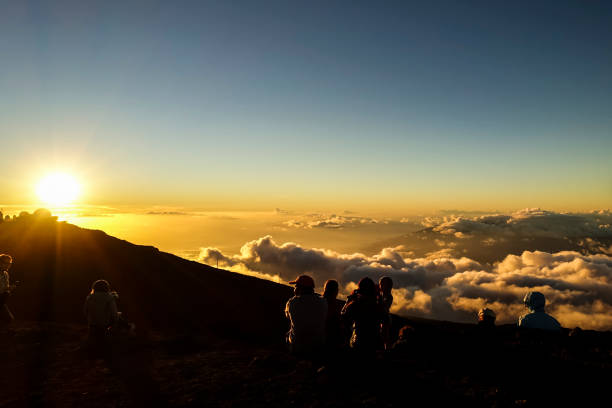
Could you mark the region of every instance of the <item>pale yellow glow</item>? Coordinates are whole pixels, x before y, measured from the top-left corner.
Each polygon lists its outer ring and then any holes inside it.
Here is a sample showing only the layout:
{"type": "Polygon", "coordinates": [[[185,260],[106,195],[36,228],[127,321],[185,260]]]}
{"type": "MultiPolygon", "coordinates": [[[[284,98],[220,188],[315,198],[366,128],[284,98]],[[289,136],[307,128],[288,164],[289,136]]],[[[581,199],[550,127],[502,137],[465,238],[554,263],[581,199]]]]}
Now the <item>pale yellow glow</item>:
{"type": "Polygon", "coordinates": [[[74,203],[80,193],[80,186],[78,181],[71,175],[64,173],[54,173],[46,176],[40,180],[36,188],[36,192],[40,200],[46,204],[54,206],[62,206],[74,203]]]}

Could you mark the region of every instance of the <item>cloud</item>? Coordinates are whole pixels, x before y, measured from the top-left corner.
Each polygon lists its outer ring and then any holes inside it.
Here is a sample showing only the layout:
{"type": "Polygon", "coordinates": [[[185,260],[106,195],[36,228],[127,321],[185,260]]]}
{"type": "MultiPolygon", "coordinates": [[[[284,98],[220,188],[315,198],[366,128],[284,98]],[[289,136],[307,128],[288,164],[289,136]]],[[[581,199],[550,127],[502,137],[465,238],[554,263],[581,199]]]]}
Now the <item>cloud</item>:
{"type": "Polygon", "coordinates": [[[316,228],[335,229],[339,229],[347,227],[356,226],[367,224],[379,224],[378,220],[372,218],[364,217],[340,215],[333,214],[329,215],[315,214],[309,214],[309,215],[296,219],[292,219],[284,222],[284,225],[293,228],[297,228],[312,229],[316,228]]]}
{"type": "Polygon", "coordinates": [[[499,262],[509,254],[519,255],[524,251],[544,251],[552,253],[562,251],[577,251],[584,254],[606,253],[611,254],[612,240],[612,215],[609,210],[601,210],[584,213],[560,213],[538,209],[526,209],[510,214],[500,214],[478,215],[469,217],[464,215],[453,215],[441,217],[426,217],[421,221],[422,229],[384,242],[384,246],[393,246],[402,244],[414,251],[419,256],[427,256],[443,248],[453,248],[453,255],[461,254],[483,262],[499,262]]]}
{"type": "Polygon", "coordinates": [[[458,321],[474,321],[477,310],[485,306],[495,309],[501,323],[515,322],[525,310],[521,301],[527,291],[538,290],[546,294],[549,311],[566,327],[579,326],[590,329],[612,329],[612,256],[603,253],[586,255],[575,251],[563,251],[552,253],[537,251],[525,251],[518,255],[508,255],[499,263],[483,264],[469,258],[453,256],[450,247],[428,257],[410,258],[402,247],[385,248],[376,254],[369,256],[360,253],[344,254],[327,249],[305,248],[293,242],[277,244],[270,235],[245,243],[238,254],[228,255],[215,248],[202,248],[199,261],[215,265],[218,259],[220,267],[285,283],[303,272],[312,275],[320,288],[327,279],[337,279],[346,295],[362,277],[368,276],[376,280],[383,276],[390,276],[394,281],[394,302],[391,310],[395,313],[458,321]]]}
{"type": "Polygon", "coordinates": [[[145,214],[150,215],[191,215],[191,213],[180,211],[149,211],[145,214]]]}
{"type": "Polygon", "coordinates": [[[500,214],[475,216],[476,217],[450,216],[439,218],[429,217],[423,220],[422,224],[433,232],[447,236],[451,235],[460,238],[470,238],[476,235],[482,236],[514,238],[524,236],[534,238],[540,237],[555,238],[578,238],[589,237],[594,238],[603,237],[607,238],[612,237],[612,215],[608,210],[596,211],[589,213],[574,214],[570,213],[559,213],[538,209],[525,209],[509,215],[500,214]]]}

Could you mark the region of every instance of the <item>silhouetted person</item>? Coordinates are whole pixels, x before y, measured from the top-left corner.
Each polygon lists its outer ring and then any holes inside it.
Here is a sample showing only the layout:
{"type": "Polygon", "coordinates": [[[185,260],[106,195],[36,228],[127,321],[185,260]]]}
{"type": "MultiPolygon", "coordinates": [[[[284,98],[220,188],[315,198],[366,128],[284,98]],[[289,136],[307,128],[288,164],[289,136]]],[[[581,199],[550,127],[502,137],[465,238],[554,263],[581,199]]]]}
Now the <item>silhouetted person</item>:
{"type": "Polygon", "coordinates": [[[405,325],[399,330],[398,337],[397,341],[393,345],[392,349],[395,351],[404,352],[409,352],[414,351],[414,341],[415,329],[409,325],[405,325]]]}
{"type": "Polygon", "coordinates": [[[343,332],[341,318],[341,307],[339,301],[336,299],[339,292],[339,283],[335,280],[327,280],[324,286],[323,298],[327,301],[328,308],[326,322],[326,344],[332,349],[340,348],[343,344],[343,332]]]}
{"type": "Polygon", "coordinates": [[[288,283],[295,285],[294,296],[286,304],[285,313],[290,322],[290,328],[286,338],[291,352],[298,353],[311,353],[321,350],[325,344],[326,321],[328,309],[328,304],[326,300],[314,292],[315,282],[309,275],[300,275],[296,280],[288,283]]]}
{"type": "Polygon", "coordinates": [[[90,346],[98,348],[104,345],[107,336],[111,327],[115,324],[118,319],[118,311],[115,297],[110,291],[110,284],[105,280],[98,280],[93,283],[91,292],[86,299],[84,310],[85,316],[87,317],[89,329],[89,338],[90,346]]]}
{"type": "Polygon", "coordinates": [[[10,296],[11,290],[10,280],[8,271],[12,265],[13,260],[11,256],[7,254],[1,254],[0,257],[0,324],[8,324],[12,322],[14,318],[8,307],[6,303],[9,296],[10,296]]]}
{"type": "Polygon", "coordinates": [[[389,312],[393,302],[392,290],[393,286],[393,280],[389,277],[385,276],[385,277],[380,278],[378,286],[379,291],[378,296],[378,301],[384,312],[385,316],[381,326],[381,335],[383,344],[385,349],[389,349],[391,347],[390,340],[390,336],[391,316],[389,312]]]}
{"type": "Polygon", "coordinates": [[[539,292],[528,292],[524,299],[525,306],[529,309],[530,313],[524,315],[519,318],[518,326],[522,328],[531,328],[557,331],[561,330],[561,326],[556,319],[545,312],[545,296],[539,292]]]}
{"type": "Polygon", "coordinates": [[[342,315],[346,325],[352,328],[352,333],[350,341],[351,348],[365,352],[373,352],[381,346],[380,328],[385,318],[385,313],[383,307],[378,303],[377,296],[377,289],[375,284],[371,279],[366,277],[360,280],[358,287],[349,297],[342,311],[342,315]]]}
{"type": "Polygon", "coordinates": [[[481,308],[478,313],[478,326],[483,327],[494,327],[495,325],[496,315],[494,311],[488,308],[481,308]]]}

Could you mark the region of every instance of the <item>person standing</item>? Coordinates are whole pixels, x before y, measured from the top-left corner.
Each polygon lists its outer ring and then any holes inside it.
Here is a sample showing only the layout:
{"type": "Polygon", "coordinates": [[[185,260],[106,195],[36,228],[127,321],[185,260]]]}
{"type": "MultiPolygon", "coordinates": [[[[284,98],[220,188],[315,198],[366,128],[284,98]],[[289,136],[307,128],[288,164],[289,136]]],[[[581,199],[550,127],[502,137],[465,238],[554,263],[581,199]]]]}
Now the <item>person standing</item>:
{"type": "Polygon", "coordinates": [[[542,293],[535,291],[528,292],[524,298],[524,303],[530,312],[520,317],[517,325],[522,328],[531,328],[555,331],[561,331],[561,326],[555,318],[545,312],[545,297],[542,293]]]}
{"type": "Polygon", "coordinates": [[[324,286],[323,298],[327,301],[328,307],[326,322],[326,342],[330,350],[335,350],[341,348],[344,343],[344,333],[341,320],[341,302],[339,302],[337,298],[339,291],[339,283],[335,280],[327,280],[324,286]]]}
{"type": "Polygon", "coordinates": [[[98,280],[93,283],[91,292],[86,299],[84,307],[84,313],[87,319],[89,328],[89,340],[92,346],[99,347],[103,345],[109,330],[118,319],[118,311],[115,297],[110,291],[110,284],[105,280],[98,280]]]}
{"type": "Polygon", "coordinates": [[[9,274],[8,272],[12,265],[13,261],[12,257],[7,254],[0,254],[0,324],[10,324],[14,319],[14,317],[10,311],[6,303],[11,292],[11,288],[9,274]]]}
{"type": "Polygon", "coordinates": [[[351,348],[367,354],[373,353],[382,346],[381,337],[381,326],[385,317],[384,309],[377,299],[377,293],[376,284],[369,278],[365,277],[359,281],[358,288],[348,299],[342,311],[342,315],[346,325],[353,328],[350,343],[351,348]]]}
{"type": "Polygon", "coordinates": [[[286,337],[291,352],[301,354],[315,353],[323,349],[325,342],[326,321],[328,309],[328,304],[326,300],[314,292],[315,284],[313,278],[307,275],[301,275],[295,280],[288,283],[295,285],[294,296],[286,302],[285,315],[290,321],[290,329],[286,337]]]}
{"type": "Polygon", "coordinates": [[[390,313],[390,309],[393,303],[393,298],[392,294],[393,282],[391,278],[385,275],[384,277],[380,278],[378,286],[379,291],[378,296],[378,302],[382,308],[385,315],[381,327],[381,334],[382,340],[385,350],[390,349],[392,344],[390,338],[391,317],[390,313]]]}

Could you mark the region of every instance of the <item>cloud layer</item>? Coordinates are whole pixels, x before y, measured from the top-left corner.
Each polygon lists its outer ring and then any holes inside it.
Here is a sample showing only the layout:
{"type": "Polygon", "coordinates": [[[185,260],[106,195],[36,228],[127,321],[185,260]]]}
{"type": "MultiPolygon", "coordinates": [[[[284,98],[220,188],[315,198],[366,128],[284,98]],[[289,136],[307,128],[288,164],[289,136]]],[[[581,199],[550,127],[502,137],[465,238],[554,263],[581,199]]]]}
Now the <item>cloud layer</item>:
{"type": "Polygon", "coordinates": [[[426,218],[423,222],[424,226],[430,228],[433,232],[444,235],[450,235],[460,238],[467,238],[476,235],[481,235],[511,238],[520,237],[574,238],[589,237],[593,238],[612,237],[612,212],[605,210],[583,214],[559,213],[538,209],[525,209],[509,215],[498,214],[494,215],[483,215],[474,217],[448,216],[441,219],[433,218],[426,218]]]}
{"type": "MultiPolygon", "coordinates": [[[[304,248],[294,243],[277,244],[270,235],[245,243],[239,254],[228,255],[214,248],[202,248],[198,260],[213,265],[218,261],[220,267],[285,283],[303,272],[312,275],[320,288],[326,279],[338,279],[346,295],[364,275],[375,279],[390,275],[395,282],[393,312],[408,315],[415,315],[457,321],[474,321],[477,310],[485,305],[497,311],[499,322],[514,322],[525,310],[520,300],[528,290],[538,290],[546,294],[549,311],[566,327],[579,327],[591,329],[612,329],[612,257],[607,253],[585,254],[574,251],[562,251],[553,253],[538,251],[525,251],[518,255],[508,255],[499,263],[483,264],[466,257],[453,257],[443,250],[428,257],[413,258],[403,247],[386,248],[371,257],[360,253],[344,254],[324,249],[304,248]]],[[[473,233],[477,228],[505,228],[509,220],[520,223],[521,215],[517,214],[505,219],[481,217],[469,224],[461,220],[448,220],[440,231],[473,233]]],[[[579,222],[571,221],[572,229],[564,229],[565,233],[582,228],[596,228],[579,222]]],[[[545,213],[534,217],[550,217],[545,213]]],[[[538,222],[529,222],[530,229],[538,222]]],[[[530,213],[525,217],[531,219],[534,215],[530,213]]],[[[610,214],[601,214],[605,218],[610,214]]]]}
{"type": "Polygon", "coordinates": [[[287,220],[283,224],[288,227],[310,229],[317,228],[338,229],[342,228],[367,224],[379,224],[378,220],[372,218],[364,217],[340,215],[333,214],[329,215],[315,214],[308,214],[310,215],[299,217],[301,218],[287,220]]]}

